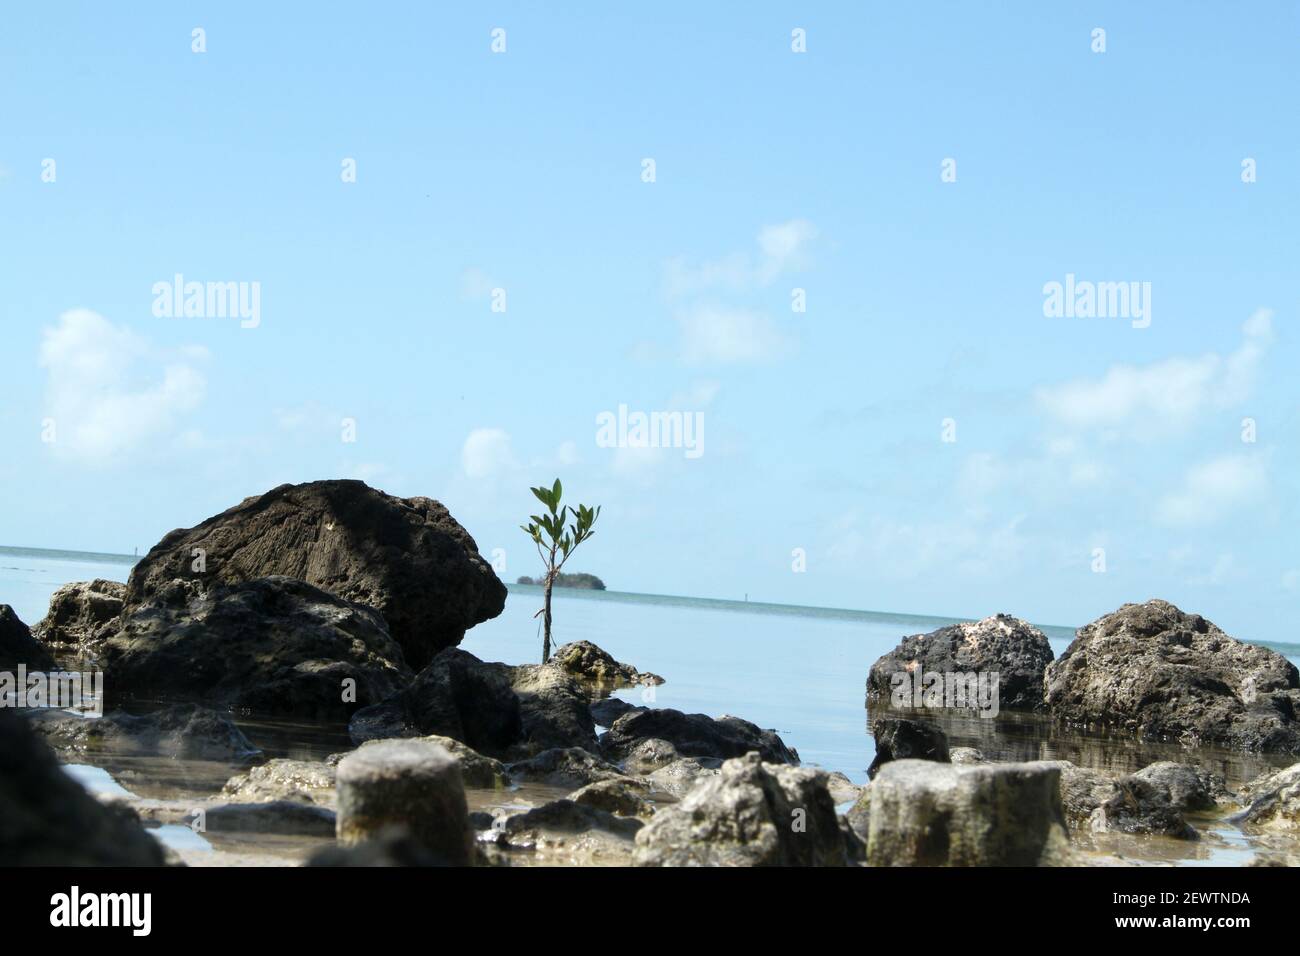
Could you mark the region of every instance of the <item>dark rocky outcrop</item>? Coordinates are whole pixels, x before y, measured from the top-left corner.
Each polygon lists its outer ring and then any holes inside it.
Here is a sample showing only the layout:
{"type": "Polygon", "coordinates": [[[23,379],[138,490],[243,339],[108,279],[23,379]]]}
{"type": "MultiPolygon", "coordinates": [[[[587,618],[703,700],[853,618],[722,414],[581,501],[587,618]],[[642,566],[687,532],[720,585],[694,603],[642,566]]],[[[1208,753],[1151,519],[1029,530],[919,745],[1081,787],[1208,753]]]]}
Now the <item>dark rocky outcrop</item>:
{"type": "Polygon", "coordinates": [[[970,765],[958,765],[916,760],[896,760],[885,765],[863,795],[867,862],[871,866],[1017,866],[1060,865],[1069,861],[1068,839],[1061,804],[1059,768],[1050,762],[970,765]]]}
{"type": "Polygon", "coordinates": [[[724,762],[719,775],[699,784],[677,804],[661,808],[637,835],[634,863],[640,866],[839,866],[848,864],[848,851],[823,770],[764,763],[756,752],[724,762]]]}
{"type": "Polygon", "coordinates": [[[598,749],[588,691],[569,673],[553,662],[543,665],[522,665],[504,670],[512,688],[518,698],[523,729],[522,741],[533,752],[559,747],[578,747],[594,751],[598,749]]]}
{"type": "Polygon", "coordinates": [[[177,529],[166,536],[132,569],[127,594],[128,606],[147,604],[177,578],[198,582],[204,588],[282,575],[308,582],[343,599],[379,610],[412,667],[423,667],[439,650],[457,645],[469,627],[501,614],[507,590],[480,554],[472,537],[439,502],[425,497],[395,498],[355,480],[331,480],[279,487],[244,501],[190,529],[177,529]]]}
{"type": "Polygon", "coordinates": [[[135,715],[123,712],[111,712],[99,718],[88,718],[57,711],[43,711],[32,716],[32,726],[53,747],[80,757],[93,757],[101,754],[158,756],[176,760],[203,760],[225,762],[249,762],[259,758],[261,753],[227,716],[193,703],[169,706],[147,714],[135,715]]]}
{"type": "Polygon", "coordinates": [[[127,587],[120,582],[98,579],[88,582],[74,582],[59,587],[52,596],[47,614],[33,629],[33,634],[45,643],[52,645],[77,645],[96,640],[106,625],[110,625],[122,611],[127,587]]]}
{"type": "Polygon", "coordinates": [[[1159,834],[1180,839],[1193,840],[1198,839],[1198,833],[1185,819],[1177,807],[1172,804],[1169,790],[1131,774],[1116,781],[1114,793],[1091,814],[1089,825],[1094,832],[1118,832],[1132,834],[1159,834]]]}
{"type": "Polygon", "coordinates": [[[665,679],[657,675],[640,671],[634,666],[617,661],[607,652],[589,641],[577,641],[562,645],[553,652],[550,663],[559,667],[602,696],[617,688],[635,685],[662,685],[665,679]]]}
{"type": "Polygon", "coordinates": [[[1200,812],[1213,811],[1222,804],[1232,803],[1223,776],[1196,766],[1168,761],[1161,761],[1147,766],[1133,775],[1166,792],[1171,805],[1180,812],[1200,812]]]}
{"type": "Polygon", "coordinates": [[[645,709],[614,697],[610,697],[593,702],[590,706],[590,712],[596,724],[606,728],[612,725],[614,721],[624,714],[634,710],[645,709]]]}
{"type": "Polygon", "coordinates": [[[646,818],[655,813],[655,804],[650,800],[652,792],[648,782],[640,779],[629,777],[622,779],[608,779],[588,784],[569,794],[568,799],[577,804],[591,807],[622,816],[646,818]]]}
{"type": "Polygon", "coordinates": [[[715,719],[702,714],[686,714],[673,709],[656,708],[631,711],[618,718],[600,738],[601,750],[612,759],[624,760],[642,740],[652,738],[667,741],[683,756],[725,758],[738,757],[756,751],[765,762],[789,764],[799,763],[798,753],[787,746],[774,731],[761,729],[749,722],[733,716],[724,716],[715,719]]]}
{"type": "Polygon", "coordinates": [[[557,748],[548,750],[528,759],[509,764],[506,770],[513,779],[547,783],[558,786],[577,787],[604,780],[622,780],[627,776],[616,766],[580,748],[557,748]]]}
{"type": "Polygon", "coordinates": [[[1063,759],[1049,762],[1060,771],[1060,787],[1063,809],[1067,823],[1072,828],[1082,828],[1087,826],[1094,811],[1116,794],[1115,778],[1096,770],[1083,768],[1063,759]]]}
{"type": "Polygon", "coordinates": [[[1074,723],[1118,728],[1152,739],[1171,739],[1187,745],[1217,743],[1240,750],[1300,752],[1300,677],[1295,666],[1273,650],[1239,642],[1199,615],[1187,614],[1168,602],[1154,599],[1143,604],[1129,604],[1083,628],[1065,653],[1047,669],[1044,682],[1046,704],[1055,717],[1074,723]]]}
{"type": "Polygon", "coordinates": [[[48,649],[33,637],[29,629],[19,618],[10,605],[0,603],[0,670],[9,671],[15,670],[19,664],[24,664],[29,671],[46,671],[54,666],[54,660],[48,649]]]}
{"type": "Polygon", "coordinates": [[[906,718],[883,717],[875,720],[872,725],[872,731],[876,746],[875,756],[868,770],[868,777],[874,779],[881,766],[893,760],[906,759],[930,760],[944,763],[951,762],[947,738],[942,730],[934,726],[906,718]]]}
{"type": "Polygon", "coordinates": [[[51,750],[31,729],[25,720],[0,708],[0,866],[162,866],[165,860],[162,846],[142,828],[136,815],[128,808],[101,804],[63,770],[51,750]]]}
{"type": "Polygon", "coordinates": [[[975,622],[968,622],[947,626],[928,633],[904,637],[898,647],[875,662],[870,671],[867,682],[867,698],[889,702],[895,688],[895,674],[915,675],[918,669],[924,674],[945,674],[998,673],[998,707],[1008,709],[1035,709],[1042,706],[1043,674],[1053,655],[1046,635],[1026,622],[1003,613],[975,622]]]}
{"type": "Polygon", "coordinates": [[[128,608],[111,634],[103,638],[96,649],[106,673],[106,694],[113,705],[126,700],[189,699],[259,714],[344,721],[359,707],[385,699],[411,680],[411,673],[380,615],[369,607],[353,604],[302,581],[286,577],[273,577],[202,589],[189,582],[174,581],[155,592],[147,603],[128,608]],[[345,681],[355,682],[355,695],[345,695],[345,681]]]}

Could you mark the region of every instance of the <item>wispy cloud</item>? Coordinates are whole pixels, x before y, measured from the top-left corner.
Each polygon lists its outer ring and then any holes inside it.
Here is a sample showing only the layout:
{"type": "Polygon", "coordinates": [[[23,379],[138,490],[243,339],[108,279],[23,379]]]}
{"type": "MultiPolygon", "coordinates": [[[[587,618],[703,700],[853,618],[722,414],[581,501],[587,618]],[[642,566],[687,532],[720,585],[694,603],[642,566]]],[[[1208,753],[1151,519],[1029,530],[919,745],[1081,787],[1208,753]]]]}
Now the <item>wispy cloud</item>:
{"type": "Polygon", "coordinates": [[[1222,456],[1193,466],[1188,470],[1179,489],[1163,498],[1158,505],[1157,516],[1162,523],[1175,527],[1186,528],[1212,524],[1243,507],[1262,504],[1269,485],[1265,458],[1260,455],[1235,454],[1222,456]]]}

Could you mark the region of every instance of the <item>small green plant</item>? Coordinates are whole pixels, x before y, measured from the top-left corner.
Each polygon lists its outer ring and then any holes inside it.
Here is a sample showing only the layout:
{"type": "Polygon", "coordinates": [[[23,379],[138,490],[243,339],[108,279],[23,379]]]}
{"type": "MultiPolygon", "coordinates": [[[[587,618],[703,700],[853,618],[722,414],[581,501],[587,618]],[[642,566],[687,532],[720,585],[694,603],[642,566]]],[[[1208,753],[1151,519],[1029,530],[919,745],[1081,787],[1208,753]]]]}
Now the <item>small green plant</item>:
{"type": "Polygon", "coordinates": [[[544,565],[545,574],[541,583],[544,589],[544,604],[538,615],[543,616],[543,664],[551,657],[552,604],[552,590],[558,574],[572,553],[584,541],[594,535],[592,528],[601,510],[599,505],[593,509],[581,504],[574,509],[561,504],[562,486],[558,477],[551,488],[531,487],[532,494],[547,508],[547,513],[532,516],[529,525],[520,527],[533,539],[544,565]],[[565,523],[570,515],[573,519],[566,530],[565,523]]]}

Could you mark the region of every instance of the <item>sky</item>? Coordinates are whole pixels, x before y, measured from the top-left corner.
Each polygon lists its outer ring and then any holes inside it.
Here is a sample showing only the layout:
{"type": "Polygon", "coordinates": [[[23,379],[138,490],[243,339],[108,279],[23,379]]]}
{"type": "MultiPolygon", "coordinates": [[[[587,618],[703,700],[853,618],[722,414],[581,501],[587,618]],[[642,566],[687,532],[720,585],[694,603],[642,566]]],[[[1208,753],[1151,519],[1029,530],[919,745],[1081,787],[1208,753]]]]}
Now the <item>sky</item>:
{"type": "Polygon", "coordinates": [[[568,499],[604,507],[569,569],[599,574],[612,589],[968,617],[1005,612],[1046,624],[1081,625],[1126,603],[1161,596],[1243,638],[1289,640],[1300,599],[1297,498],[1300,131],[1296,116],[1300,5],[1180,3],[789,3],[613,5],[577,3],[452,5],[42,4],[7,8],[0,31],[0,491],[0,544],[129,553],[280,483],[352,476],[393,494],[443,500],[509,581],[540,568],[520,525],[536,507],[527,487],[562,477],[568,499]],[[618,411],[676,413],[698,427],[691,447],[635,447],[637,435],[599,432],[618,411]],[[1100,310],[1048,314],[1050,284],[1125,283],[1100,310]],[[175,276],[201,284],[192,312],[169,310],[175,276]],[[250,308],[231,316],[205,298],[233,282],[250,308]]]}

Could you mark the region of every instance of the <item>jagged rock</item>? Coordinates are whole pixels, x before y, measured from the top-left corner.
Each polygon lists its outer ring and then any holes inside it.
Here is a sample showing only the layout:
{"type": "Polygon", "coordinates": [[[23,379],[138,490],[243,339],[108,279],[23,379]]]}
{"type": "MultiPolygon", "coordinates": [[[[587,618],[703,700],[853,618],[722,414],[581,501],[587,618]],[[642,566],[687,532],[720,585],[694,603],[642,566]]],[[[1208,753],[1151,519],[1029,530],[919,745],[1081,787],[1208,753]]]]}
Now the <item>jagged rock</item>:
{"type": "Polygon", "coordinates": [[[725,716],[715,719],[702,714],[687,714],[667,708],[655,708],[629,712],[618,718],[600,739],[601,750],[613,759],[625,759],[642,740],[653,738],[669,741],[683,756],[725,758],[742,756],[752,751],[759,753],[763,760],[773,763],[797,763],[799,759],[797,752],[787,747],[775,732],[761,729],[749,722],[733,716],[725,716]]]}
{"type": "Polygon", "coordinates": [[[922,759],[946,763],[950,761],[947,737],[939,728],[919,721],[903,718],[886,717],[876,719],[871,726],[876,745],[875,757],[868,769],[869,778],[874,779],[881,766],[893,760],[904,759],[922,759]]]}
{"type": "Polygon", "coordinates": [[[655,813],[655,804],[650,800],[651,790],[648,782],[633,778],[601,780],[584,786],[568,795],[568,799],[580,805],[592,807],[622,816],[647,818],[655,813]]]}
{"type": "Polygon", "coordinates": [[[624,780],[627,776],[618,767],[580,748],[555,748],[541,753],[528,759],[509,764],[506,769],[512,778],[569,787],[578,787],[603,780],[624,780]]]}
{"type": "Polygon", "coordinates": [[[262,754],[229,718],[209,708],[193,704],[177,704],[144,715],[134,715],[123,712],[110,712],[99,718],[88,718],[57,711],[43,711],[32,715],[32,727],[54,748],[80,755],[110,753],[120,755],[149,755],[181,760],[206,760],[226,762],[246,762],[258,759],[262,754]]]}
{"type": "Polygon", "coordinates": [[[634,863],[640,866],[840,866],[848,864],[846,845],[823,770],[764,763],[756,752],[724,762],[719,775],[695,787],[680,803],[662,808],[637,835],[634,863]]]}
{"type": "Polygon", "coordinates": [[[334,480],[282,486],[250,498],[190,529],[178,529],[165,536],[132,570],[127,595],[128,605],[143,605],[176,578],[191,579],[206,587],[281,575],[305,581],[349,601],[379,610],[412,667],[421,668],[440,650],[457,645],[468,628],[502,613],[507,589],[480,554],[474,540],[441,503],[425,497],[395,498],[355,480],[334,480]],[[203,560],[196,565],[196,548],[203,560]]]}
{"type": "Polygon", "coordinates": [[[624,770],[632,774],[650,774],[683,758],[671,742],[656,738],[646,738],[639,741],[628,750],[623,761],[624,770]]]}
{"type": "Polygon", "coordinates": [[[429,852],[453,865],[470,865],[475,860],[474,835],[468,819],[468,811],[458,760],[436,744],[413,740],[390,740],[357,750],[339,762],[337,774],[337,833],[339,842],[347,847],[378,835],[390,826],[404,826],[429,852]]]}
{"type": "Polygon", "coordinates": [[[163,847],[146,832],[131,809],[101,804],[63,770],[51,750],[31,729],[27,722],[6,709],[0,709],[0,866],[159,866],[164,864],[163,847]]]}
{"type": "Polygon", "coordinates": [[[595,723],[607,729],[614,721],[627,712],[643,709],[617,698],[611,697],[592,702],[589,709],[595,723]]]}
{"type": "Polygon", "coordinates": [[[336,779],[336,768],[327,763],[283,758],[276,758],[233,777],[223,786],[222,796],[241,802],[258,802],[287,801],[331,807],[334,802],[336,779]]]}
{"type": "Polygon", "coordinates": [[[106,674],[105,687],[110,704],[133,699],[191,699],[254,714],[344,721],[357,708],[392,695],[412,678],[398,645],[389,634],[381,616],[369,607],[350,603],[309,584],[287,577],[270,577],[201,591],[179,580],[155,593],[150,604],[132,606],[119,620],[116,631],[103,638],[96,649],[106,674]],[[355,682],[355,699],[345,699],[345,681],[355,682]]]}
{"type": "Polygon", "coordinates": [[[349,726],[350,735],[358,744],[368,739],[408,737],[434,735],[454,738],[483,754],[498,755],[521,740],[524,732],[519,699],[510,683],[510,668],[505,665],[485,662],[458,648],[450,648],[437,654],[407,688],[380,704],[358,711],[349,726]]]}
{"type": "Polygon", "coordinates": [[[603,696],[616,688],[637,685],[659,685],[664,683],[663,678],[654,674],[641,672],[633,666],[616,661],[610,654],[591,642],[577,641],[562,645],[555,650],[550,661],[603,696]]]}
{"type": "Polygon", "coordinates": [[[890,701],[896,686],[895,675],[908,674],[910,688],[918,669],[924,674],[998,674],[998,707],[1009,709],[1035,709],[1041,707],[1043,675],[1053,656],[1048,640],[1041,631],[1024,621],[1003,613],[975,622],[968,622],[947,626],[928,633],[905,637],[897,648],[880,658],[871,668],[867,682],[867,697],[890,701]]]}
{"type": "Polygon", "coordinates": [[[691,791],[702,778],[718,776],[723,761],[719,758],[688,758],[678,759],[650,773],[647,778],[653,790],[680,797],[691,791]]]}
{"type": "Polygon", "coordinates": [[[47,645],[73,645],[95,640],[106,626],[121,614],[127,586],[117,581],[98,579],[89,582],[74,582],[59,587],[52,596],[47,614],[33,629],[33,634],[47,645]]]}
{"type": "Polygon", "coordinates": [[[0,670],[9,671],[15,670],[19,664],[24,664],[29,671],[45,671],[54,667],[54,660],[48,649],[33,637],[29,629],[18,617],[10,605],[0,603],[0,670]]]}
{"type": "Polygon", "coordinates": [[[1223,777],[1200,767],[1168,761],[1152,763],[1133,775],[1167,792],[1171,806],[1181,812],[1212,811],[1221,803],[1228,803],[1230,799],[1223,777]]]}
{"type": "Polygon", "coordinates": [[[1300,831],[1300,762],[1288,768],[1272,774],[1266,774],[1252,783],[1248,789],[1250,804],[1243,816],[1243,823],[1250,828],[1287,831],[1300,831]]]}
{"type": "Polygon", "coordinates": [[[1242,750],[1300,752],[1300,677],[1295,666],[1273,650],[1236,641],[1200,615],[1185,614],[1167,601],[1152,600],[1142,604],[1128,604],[1079,630],[1077,637],[1063,655],[1048,668],[1044,683],[1046,703],[1053,715],[1065,721],[1119,728],[1153,739],[1174,739],[1184,744],[1215,743],[1242,750]]]}
{"type": "Polygon", "coordinates": [[[1133,834],[1159,834],[1187,840],[1196,840],[1200,836],[1171,802],[1169,790],[1131,774],[1115,781],[1115,792],[1091,814],[1089,825],[1092,832],[1119,832],[1133,834]]]}
{"type": "Polygon", "coordinates": [[[1068,862],[1068,842],[1061,804],[1059,767],[1047,762],[1020,763],[967,766],[908,759],[886,763],[863,796],[869,802],[866,847],[866,863],[873,866],[1017,866],[1056,865],[1068,862]]]}

